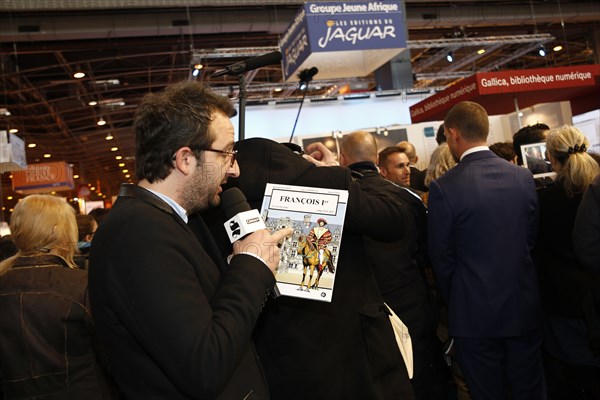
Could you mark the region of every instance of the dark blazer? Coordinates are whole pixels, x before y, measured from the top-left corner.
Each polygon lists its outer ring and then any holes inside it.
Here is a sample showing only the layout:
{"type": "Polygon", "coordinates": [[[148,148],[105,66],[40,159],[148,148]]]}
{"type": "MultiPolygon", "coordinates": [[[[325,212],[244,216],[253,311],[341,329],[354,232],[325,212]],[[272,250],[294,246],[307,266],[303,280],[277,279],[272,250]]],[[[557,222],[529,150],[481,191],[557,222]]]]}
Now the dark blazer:
{"type": "Polygon", "coordinates": [[[540,326],[540,301],[534,264],[530,254],[536,238],[538,221],[538,201],[532,175],[528,170],[509,163],[487,150],[473,153],[464,157],[458,165],[430,184],[428,224],[429,252],[438,285],[448,304],[450,334],[454,336],[484,338],[517,336],[540,326]]]}
{"type": "Polygon", "coordinates": [[[559,181],[544,188],[538,189],[540,208],[540,217],[538,238],[534,251],[534,256],[538,270],[538,276],[540,280],[540,289],[544,308],[549,314],[560,315],[566,317],[580,317],[580,291],[576,276],[580,268],[573,248],[572,235],[576,214],[583,195],[578,193],[572,197],[568,196],[559,181]]]}
{"type": "MultiPolygon", "coordinates": [[[[365,237],[366,247],[369,257],[369,264],[373,270],[379,288],[385,301],[409,328],[412,333],[434,330],[437,322],[434,316],[433,304],[428,292],[424,269],[428,264],[426,249],[427,210],[420,198],[412,193],[407,189],[399,186],[385,184],[386,188],[390,194],[406,204],[410,213],[410,227],[399,241],[389,243],[378,241],[365,237]]],[[[377,171],[373,163],[355,163],[349,166],[357,183],[367,192],[379,190],[382,183],[387,182],[377,171]]]]}
{"type": "Polygon", "coordinates": [[[95,235],[90,258],[90,298],[99,336],[106,348],[110,365],[119,386],[128,399],[261,399],[268,397],[265,381],[254,351],[250,336],[267,292],[274,285],[274,276],[262,262],[249,255],[236,255],[228,266],[223,262],[209,231],[203,225],[196,230],[197,237],[172,208],[149,191],[135,185],[123,185],[118,199],[95,235]]]}
{"type": "MultiPolygon", "coordinates": [[[[270,299],[260,317],[254,336],[261,361],[267,375],[272,398],[284,400],[297,399],[414,399],[404,364],[393,337],[393,333],[363,247],[362,234],[372,235],[383,240],[397,240],[405,234],[408,227],[406,208],[382,190],[369,194],[353,183],[349,170],[338,167],[317,167],[278,143],[265,139],[243,140],[236,145],[241,174],[236,183],[254,208],[260,208],[267,182],[285,184],[346,189],[350,192],[332,299],[331,303],[288,297],[270,299]]],[[[384,180],[382,186],[392,184],[384,180]]]]}
{"type": "Polygon", "coordinates": [[[104,369],[100,365],[104,358],[97,344],[87,293],[87,272],[69,268],[64,259],[55,255],[23,256],[16,259],[12,268],[0,276],[0,361],[4,399],[85,399],[96,400],[117,398],[116,392],[104,369]]]}
{"type": "Polygon", "coordinates": [[[583,267],[600,272],[600,174],[591,184],[584,194],[578,209],[573,231],[573,244],[576,256],[583,267]]]}
{"type": "MultiPolygon", "coordinates": [[[[581,193],[569,197],[559,179],[554,184],[538,190],[540,205],[540,230],[534,253],[537,266],[543,305],[547,319],[552,322],[545,325],[545,347],[549,353],[562,360],[577,364],[600,366],[600,358],[592,353],[591,342],[597,353],[598,337],[598,319],[600,315],[599,289],[600,276],[597,266],[589,271],[582,268],[577,259],[571,239],[576,216],[582,197],[581,193]]],[[[595,246],[600,245],[596,241],[595,246]]]]}

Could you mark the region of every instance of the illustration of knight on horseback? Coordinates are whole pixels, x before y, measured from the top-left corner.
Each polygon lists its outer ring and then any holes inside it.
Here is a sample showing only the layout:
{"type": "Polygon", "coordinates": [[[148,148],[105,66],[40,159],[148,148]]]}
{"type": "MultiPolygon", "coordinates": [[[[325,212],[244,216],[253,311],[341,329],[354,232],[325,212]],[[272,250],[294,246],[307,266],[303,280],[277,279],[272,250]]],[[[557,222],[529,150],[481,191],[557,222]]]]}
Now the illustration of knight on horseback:
{"type": "Polygon", "coordinates": [[[323,218],[317,220],[317,226],[313,227],[307,237],[301,236],[298,242],[298,254],[302,256],[303,266],[303,275],[299,290],[303,290],[318,289],[319,281],[324,270],[327,268],[329,272],[333,273],[335,269],[333,265],[332,255],[327,246],[332,240],[332,235],[327,226],[327,221],[323,218]],[[307,268],[309,271],[309,277],[306,285],[306,289],[303,289],[306,276],[307,268]],[[315,281],[311,284],[315,269],[317,269],[317,275],[315,281]]]}

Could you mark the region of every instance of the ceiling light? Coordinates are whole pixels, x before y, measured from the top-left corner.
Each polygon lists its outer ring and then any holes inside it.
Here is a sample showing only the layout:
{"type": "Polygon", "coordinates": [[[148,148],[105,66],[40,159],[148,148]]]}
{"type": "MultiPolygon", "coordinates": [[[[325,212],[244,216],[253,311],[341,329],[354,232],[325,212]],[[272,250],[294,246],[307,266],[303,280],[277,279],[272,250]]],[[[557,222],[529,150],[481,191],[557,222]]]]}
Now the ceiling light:
{"type": "Polygon", "coordinates": [[[84,72],[78,71],[73,74],[73,78],[80,79],[86,76],[86,74],[84,72]]]}
{"type": "Polygon", "coordinates": [[[120,167],[124,167],[125,165],[125,163],[119,163],[118,166],[120,167]]]}
{"type": "Polygon", "coordinates": [[[74,175],[73,176],[74,179],[78,179],[79,177],[80,176],[76,174],[74,175]]]}
{"type": "Polygon", "coordinates": [[[484,49],[479,49],[477,52],[478,55],[481,55],[485,53],[487,51],[484,49]]]}
{"type": "Polygon", "coordinates": [[[541,57],[545,57],[546,55],[546,53],[543,45],[540,45],[538,52],[538,53],[541,57]]]}
{"type": "Polygon", "coordinates": [[[129,172],[128,169],[123,169],[122,172],[124,173],[128,173],[129,172]]]}
{"type": "Polygon", "coordinates": [[[51,156],[51,154],[47,153],[42,156],[45,158],[50,158],[51,156]]]}
{"type": "Polygon", "coordinates": [[[97,121],[97,125],[102,126],[106,124],[106,121],[102,118],[97,121]]]}
{"type": "Polygon", "coordinates": [[[453,62],[453,52],[448,52],[447,56],[446,57],[446,58],[449,63],[453,62]]]}
{"type": "Polygon", "coordinates": [[[88,104],[90,106],[96,106],[98,104],[97,101],[89,101],[88,104]]]}
{"type": "Polygon", "coordinates": [[[105,138],[106,140],[110,140],[114,139],[114,138],[111,133],[108,133],[106,137],[105,138]]]}
{"type": "Polygon", "coordinates": [[[34,148],[36,147],[36,143],[29,143],[27,146],[30,148],[34,148]]]}
{"type": "Polygon", "coordinates": [[[283,89],[279,87],[277,87],[273,89],[275,90],[273,91],[277,92],[281,92],[283,89]]]}
{"type": "Polygon", "coordinates": [[[91,186],[90,189],[92,191],[94,191],[96,188],[97,187],[91,186]]]}
{"type": "Polygon", "coordinates": [[[11,128],[10,130],[9,128],[9,133],[17,133],[19,130],[16,128],[11,128]]]}
{"type": "Polygon", "coordinates": [[[122,158],[123,157],[119,155],[114,158],[117,160],[121,160],[122,158]]]}
{"type": "Polygon", "coordinates": [[[7,200],[12,200],[13,198],[13,196],[7,196],[7,200]]]}
{"type": "Polygon", "coordinates": [[[128,174],[124,176],[126,177],[124,178],[130,178],[130,175],[128,174]]]}
{"type": "Polygon", "coordinates": [[[558,45],[554,47],[553,50],[553,51],[557,52],[562,50],[564,48],[560,45],[558,45]]]}
{"type": "Polygon", "coordinates": [[[109,150],[113,151],[113,152],[118,150],[118,147],[113,147],[109,150]]]}
{"type": "Polygon", "coordinates": [[[203,64],[199,63],[198,63],[194,65],[193,64],[193,69],[192,74],[195,78],[196,77],[200,74],[200,70],[203,69],[203,64]]]}

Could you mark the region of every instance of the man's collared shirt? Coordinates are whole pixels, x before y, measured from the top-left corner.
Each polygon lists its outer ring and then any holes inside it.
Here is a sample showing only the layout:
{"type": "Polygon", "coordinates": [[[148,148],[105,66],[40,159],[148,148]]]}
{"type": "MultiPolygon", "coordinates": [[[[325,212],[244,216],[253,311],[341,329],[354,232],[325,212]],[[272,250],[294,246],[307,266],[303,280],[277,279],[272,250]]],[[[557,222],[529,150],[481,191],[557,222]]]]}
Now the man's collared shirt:
{"type": "Polygon", "coordinates": [[[186,210],[182,207],[175,201],[169,197],[163,194],[153,190],[147,188],[143,188],[154,194],[168,204],[168,205],[172,207],[173,209],[181,218],[187,225],[188,222],[188,218],[186,210]]]}
{"type": "Polygon", "coordinates": [[[461,155],[460,160],[461,161],[466,156],[473,153],[481,151],[489,150],[489,147],[487,146],[477,146],[467,150],[461,155]]]}

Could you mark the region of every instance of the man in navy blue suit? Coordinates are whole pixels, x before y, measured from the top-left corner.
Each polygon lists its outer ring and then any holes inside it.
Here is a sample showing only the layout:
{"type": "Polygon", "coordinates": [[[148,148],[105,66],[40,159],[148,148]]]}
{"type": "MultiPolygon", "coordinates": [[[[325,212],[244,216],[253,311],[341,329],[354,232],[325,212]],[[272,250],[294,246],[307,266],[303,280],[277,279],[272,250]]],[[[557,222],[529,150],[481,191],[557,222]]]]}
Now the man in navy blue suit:
{"type": "Polygon", "coordinates": [[[508,399],[545,399],[544,379],[541,357],[540,303],[536,274],[530,252],[537,234],[538,216],[538,204],[533,177],[528,170],[505,161],[490,151],[486,144],[489,127],[488,115],[481,105],[471,102],[462,102],[451,108],[444,121],[445,133],[449,147],[458,165],[430,184],[428,228],[429,253],[439,287],[448,304],[450,335],[454,336],[457,355],[473,399],[508,399]]]}

